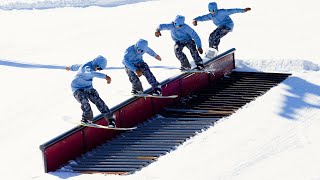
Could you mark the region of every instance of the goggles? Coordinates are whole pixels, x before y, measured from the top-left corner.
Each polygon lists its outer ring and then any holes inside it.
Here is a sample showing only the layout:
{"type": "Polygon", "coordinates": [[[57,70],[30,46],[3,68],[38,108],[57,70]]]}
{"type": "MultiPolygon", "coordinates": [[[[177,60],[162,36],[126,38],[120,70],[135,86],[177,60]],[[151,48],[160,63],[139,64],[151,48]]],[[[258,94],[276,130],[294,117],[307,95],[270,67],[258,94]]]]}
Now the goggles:
{"type": "Polygon", "coordinates": [[[102,68],[98,66],[96,66],[97,71],[98,70],[102,70],[102,68]]]}
{"type": "Polygon", "coordinates": [[[181,24],[179,24],[174,22],[174,25],[180,27],[183,25],[181,24]]]}
{"type": "Polygon", "coordinates": [[[209,9],[209,12],[214,12],[214,9],[209,9]]]}
{"type": "Polygon", "coordinates": [[[138,47],[137,46],[137,50],[139,53],[143,53],[144,51],[144,50],[138,47]]]}

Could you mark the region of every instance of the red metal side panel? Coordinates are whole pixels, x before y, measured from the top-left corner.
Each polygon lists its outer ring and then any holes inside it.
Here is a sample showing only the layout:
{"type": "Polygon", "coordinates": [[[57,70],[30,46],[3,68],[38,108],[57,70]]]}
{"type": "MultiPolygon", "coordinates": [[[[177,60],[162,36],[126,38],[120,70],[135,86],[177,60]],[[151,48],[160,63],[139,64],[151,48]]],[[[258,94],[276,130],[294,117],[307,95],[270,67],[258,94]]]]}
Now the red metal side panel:
{"type": "MultiPolygon", "coordinates": [[[[94,148],[108,140],[113,138],[114,137],[118,134],[118,132],[114,130],[109,130],[96,128],[86,127],[84,130],[84,142],[86,146],[87,149],[85,150],[90,150],[94,148]]],[[[103,118],[102,118],[96,122],[98,124],[106,126],[107,125],[107,121],[103,118]]]]}
{"type": "Polygon", "coordinates": [[[114,112],[114,114],[116,117],[116,126],[119,127],[124,127],[126,126],[121,126],[120,121],[120,110],[118,110],[114,112]]]}
{"type": "Polygon", "coordinates": [[[235,70],[234,53],[227,55],[224,57],[216,61],[214,61],[207,66],[210,69],[216,69],[216,70],[214,74],[215,75],[211,75],[210,80],[213,81],[222,77],[226,74],[229,74],[234,68],[235,70]]]}
{"type": "Polygon", "coordinates": [[[205,87],[208,86],[209,82],[209,77],[207,73],[195,73],[181,79],[181,90],[182,88],[181,96],[186,96],[191,93],[195,91],[205,87]]]}
{"type": "Polygon", "coordinates": [[[47,166],[46,167],[46,171],[49,172],[57,170],[61,165],[66,163],[71,159],[73,159],[77,157],[85,152],[85,150],[83,142],[83,135],[82,131],[79,131],[50,146],[45,149],[44,154],[47,166]]]}
{"type": "MultiPolygon", "coordinates": [[[[180,80],[178,79],[176,80],[171,82],[162,87],[162,94],[165,95],[179,95],[180,93],[180,80]]],[[[170,104],[171,104],[179,100],[179,96],[178,98],[166,99],[154,98],[153,100],[154,108],[154,112],[155,114],[159,112],[162,109],[170,104]]]]}
{"type": "Polygon", "coordinates": [[[176,80],[175,80],[163,86],[162,87],[162,94],[165,95],[179,95],[180,93],[180,80],[178,79],[176,80]]]}
{"type": "Polygon", "coordinates": [[[121,127],[132,127],[141,122],[149,118],[153,115],[154,115],[153,111],[152,100],[151,98],[139,98],[139,99],[131,103],[120,109],[120,123],[121,127]]]}

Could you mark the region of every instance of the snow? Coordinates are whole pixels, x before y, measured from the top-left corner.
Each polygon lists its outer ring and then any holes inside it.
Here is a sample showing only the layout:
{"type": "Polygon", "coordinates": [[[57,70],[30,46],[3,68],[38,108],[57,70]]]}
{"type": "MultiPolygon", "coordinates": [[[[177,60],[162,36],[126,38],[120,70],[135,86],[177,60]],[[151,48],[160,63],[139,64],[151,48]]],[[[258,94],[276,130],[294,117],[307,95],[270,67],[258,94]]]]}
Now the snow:
{"type": "MultiPolygon", "coordinates": [[[[104,80],[95,79],[93,84],[110,108],[128,98],[131,86],[123,69],[121,62],[124,50],[140,38],[148,39],[150,46],[163,58],[160,62],[145,54],[144,60],[149,64],[158,80],[161,81],[180,73],[173,67],[180,67],[173,53],[173,44],[168,31],[163,31],[160,38],[153,37],[157,24],[171,22],[177,14],[185,15],[187,23],[191,25],[192,18],[207,12],[208,0],[187,1],[171,0],[150,1],[108,0],[5,0],[0,2],[1,27],[0,34],[0,49],[1,119],[0,135],[1,143],[0,154],[1,164],[0,179],[37,179],[46,180],[69,179],[75,180],[90,179],[147,179],[156,179],[247,180],[252,179],[267,180],[271,179],[278,180],[320,180],[320,130],[320,58],[318,45],[320,26],[315,21],[320,18],[315,0],[297,1],[244,1],[240,0],[228,1],[216,0],[220,8],[252,7],[252,11],[242,14],[232,15],[235,25],[234,31],[223,38],[220,47],[220,53],[234,47],[235,51],[237,71],[255,71],[292,73],[292,76],[260,97],[246,105],[230,116],[221,120],[213,127],[189,140],[177,149],[133,175],[125,176],[58,172],[44,173],[40,145],[74,127],[62,119],[80,119],[81,111],[78,103],[72,96],[70,83],[75,73],[62,70],[65,66],[90,60],[100,54],[107,58],[110,69],[103,71],[112,77],[112,83],[108,86],[104,80]]],[[[209,22],[200,22],[197,27],[192,26],[200,35],[204,48],[208,46],[208,35],[215,27],[209,22]]],[[[142,77],[145,90],[150,87],[142,77]]],[[[95,115],[100,114],[93,105],[95,115]]]]}
{"type": "Polygon", "coordinates": [[[0,5],[0,9],[7,10],[23,10],[44,9],[56,8],[71,7],[87,7],[92,6],[109,7],[113,7],[123,5],[131,4],[141,2],[150,1],[152,0],[1,0],[3,1],[0,5]]]}

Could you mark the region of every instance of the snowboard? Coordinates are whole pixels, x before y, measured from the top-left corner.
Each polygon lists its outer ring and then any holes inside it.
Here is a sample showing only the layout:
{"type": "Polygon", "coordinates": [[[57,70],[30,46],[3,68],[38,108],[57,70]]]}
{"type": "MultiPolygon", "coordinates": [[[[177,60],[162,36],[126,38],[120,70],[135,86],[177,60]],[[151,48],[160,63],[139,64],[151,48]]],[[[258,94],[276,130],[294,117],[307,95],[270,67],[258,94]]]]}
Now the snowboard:
{"type": "Polygon", "coordinates": [[[148,98],[146,97],[153,98],[176,98],[179,96],[177,95],[171,95],[167,96],[159,95],[161,96],[157,95],[145,94],[132,94],[132,96],[137,97],[143,97],[148,98]]]}
{"type": "Polygon", "coordinates": [[[83,126],[95,128],[105,129],[114,130],[122,130],[126,131],[127,130],[131,130],[136,129],[136,127],[126,128],[110,127],[97,124],[89,123],[78,122],[69,120],[66,120],[67,122],[78,125],[83,126]]]}
{"type": "Polygon", "coordinates": [[[200,70],[196,70],[192,69],[190,70],[184,70],[180,72],[185,73],[213,73],[216,71],[214,70],[206,70],[208,69],[200,70]]]}

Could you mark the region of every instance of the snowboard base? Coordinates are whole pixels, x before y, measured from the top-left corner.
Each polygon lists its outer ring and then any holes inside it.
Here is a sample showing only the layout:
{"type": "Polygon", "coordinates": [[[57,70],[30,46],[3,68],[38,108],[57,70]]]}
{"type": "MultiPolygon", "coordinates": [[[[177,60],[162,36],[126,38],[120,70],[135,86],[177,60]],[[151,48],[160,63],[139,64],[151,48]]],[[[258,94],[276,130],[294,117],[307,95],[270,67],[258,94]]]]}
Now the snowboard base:
{"type": "Polygon", "coordinates": [[[167,96],[159,95],[143,94],[132,94],[132,96],[137,97],[142,97],[157,98],[176,98],[179,96],[177,95],[171,95],[167,96]]]}
{"type": "Polygon", "coordinates": [[[136,129],[136,127],[126,128],[110,127],[97,124],[89,123],[78,122],[74,121],[66,120],[67,122],[78,125],[83,126],[95,128],[105,129],[114,130],[131,130],[136,129]]]}

